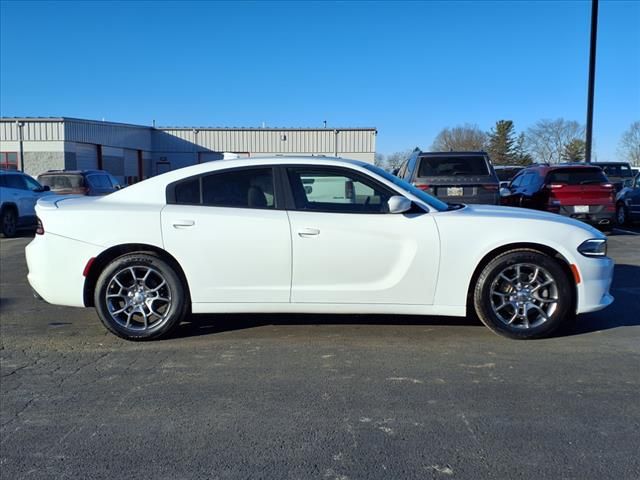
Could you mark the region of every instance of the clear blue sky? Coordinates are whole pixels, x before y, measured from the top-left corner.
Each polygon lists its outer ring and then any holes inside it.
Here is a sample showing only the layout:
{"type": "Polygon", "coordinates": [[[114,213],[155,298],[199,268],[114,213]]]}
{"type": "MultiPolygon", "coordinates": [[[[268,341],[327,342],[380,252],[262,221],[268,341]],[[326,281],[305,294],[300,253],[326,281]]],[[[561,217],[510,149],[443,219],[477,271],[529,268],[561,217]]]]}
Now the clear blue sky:
{"type": "MultiPolygon", "coordinates": [[[[512,119],[520,131],[542,118],[585,120],[590,7],[587,1],[549,2],[327,2],[239,3],[200,2],[46,3],[1,1],[0,113],[4,116],[67,116],[146,124],[193,126],[321,126],[324,119],[331,126],[374,126],[379,129],[377,151],[387,154],[415,146],[428,147],[441,128],[467,122],[488,130],[497,119],[512,119]]],[[[600,1],[594,137],[598,160],[614,159],[620,134],[640,115],[640,2],[600,1]]]]}

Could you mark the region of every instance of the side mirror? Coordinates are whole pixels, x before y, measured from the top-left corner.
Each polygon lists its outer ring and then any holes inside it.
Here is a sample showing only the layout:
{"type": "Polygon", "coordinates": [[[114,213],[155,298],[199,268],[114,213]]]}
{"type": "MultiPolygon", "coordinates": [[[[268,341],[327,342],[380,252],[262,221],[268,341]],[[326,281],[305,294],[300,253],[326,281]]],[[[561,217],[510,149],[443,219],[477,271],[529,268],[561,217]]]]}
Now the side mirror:
{"type": "Polygon", "coordinates": [[[501,189],[500,187],[499,193],[501,197],[509,196],[511,193],[510,189],[506,187],[502,187],[501,189]]]}
{"type": "Polygon", "coordinates": [[[396,214],[404,213],[410,210],[412,206],[412,202],[407,197],[396,195],[391,197],[388,201],[389,213],[396,214]]]}
{"type": "Polygon", "coordinates": [[[47,185],[45,185],[38,188],[33,191],[38,193],[50,191],[50,187],[47,185]]]}

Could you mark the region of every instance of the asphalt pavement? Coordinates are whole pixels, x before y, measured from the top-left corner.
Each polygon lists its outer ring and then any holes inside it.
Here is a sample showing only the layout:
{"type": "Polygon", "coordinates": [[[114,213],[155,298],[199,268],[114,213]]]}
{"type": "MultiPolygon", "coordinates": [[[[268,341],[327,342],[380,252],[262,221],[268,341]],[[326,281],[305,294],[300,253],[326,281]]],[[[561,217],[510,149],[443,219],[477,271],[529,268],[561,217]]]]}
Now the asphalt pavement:
{"type": "Polygon", "coordinates": [[[640,471],[640,236],[620,232],[610,237],[610,254],[617,262],[613,290],[616,301],[609,309],[581,317],[576,326],[557,338],[533,341],[512,341],[497,336],[473,320],[438,317],[379,316],[266,315],[193,316],[171,339],[145,343],[129,343],[105,332],[92,309],[58,308],[33,299],[27,285],[24,250],[29,238],[0,239],[0,478],[5,479],[84,478],[183,479],[480,479],[639,479],[640,471]]]}

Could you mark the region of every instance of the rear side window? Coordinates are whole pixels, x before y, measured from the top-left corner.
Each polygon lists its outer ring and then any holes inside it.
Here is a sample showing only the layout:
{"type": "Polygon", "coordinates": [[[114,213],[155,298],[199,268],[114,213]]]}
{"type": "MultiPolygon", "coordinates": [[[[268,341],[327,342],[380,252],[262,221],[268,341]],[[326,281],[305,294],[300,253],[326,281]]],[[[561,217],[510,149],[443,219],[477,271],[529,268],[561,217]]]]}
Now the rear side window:
{"type": "Polygon", "coordinates": [[[6,187],[10,188],[27,190],[26,182],[22,176],[17,174],[11,175],[6,175],[6,187]]]}
{"type": "Polygon", "coordinates": [[[196,177],[179,182],[170,187],[168,193],[168,203],[176,204],[199,205],[224,207],[270,209],[275,207],[275,201],[273,177],[273,172],[271,168],[260,168],[258,169],[243,169],[205,175],[196,177]]]}
{"type": "Polygon", "coordinates": [[[490,174],[485,158],[482,156],[453,156],[449,157],[445,156],[421,157],[418,173],[417,177],[458,176],[485,176],[490,174]]]}
{"type": "Polygon", "coordinates": [[[599,165],[602,169],[606,175],[610,176],[619,177],[629,178],[633,176],[633,173],[630,167],[626,165],[599,165]]]}
{"type": "Polygon", "coordinates": [[[497,169],[496,167],[495,171],[500,181],[508,181],[512,179],[518,172],[522,170],[522,168],[505,168],[497,169]]]}
{"type": "Polygon", "coordinates": [[[37,178],[41,184],[49,186],[51,190],[60,190],[67,189],[84,188],[84,178],[80,175],[42,175],[37,178]]]}
{"type": "Polygon", "coordinates": [[[571,168],[554,170],[547,175],[546,182],[550,184],[582,185],[589,184],[607,183],[608,180],[603,171],[599,168],[571,168]]]}

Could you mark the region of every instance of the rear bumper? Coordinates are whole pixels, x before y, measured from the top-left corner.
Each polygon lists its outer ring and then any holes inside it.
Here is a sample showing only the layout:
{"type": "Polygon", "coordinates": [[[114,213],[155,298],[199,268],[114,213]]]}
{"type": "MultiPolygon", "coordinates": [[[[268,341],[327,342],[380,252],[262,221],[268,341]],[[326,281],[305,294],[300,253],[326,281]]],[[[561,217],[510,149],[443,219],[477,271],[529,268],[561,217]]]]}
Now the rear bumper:
{"type": "Polygon", "coordinates": [[[84,290],[85,278],[83,274],[84,268],[90,258],[97,256],[100,251],[100,247],[64,237],[49,233],[43,235],[37,235],[34,239],[25,249],[28,271],[27,280],[38,297],[51,304],[79,307],[84,307],[84,290]]]}
{"type": "Polygon", "coordinates": [[[614,298],[609,292],[613,278],[614,262],[610,257],[598,258],[589,258],[585,257],[577,267],[581,277],[581,281],[578,285],[578,298],[577,313],[579,314],[597,311],[605,308],[613,302],[614,298]]]}
{"type": "Polygon", "coordinates": [[[615,221],[615,212],[586,213],[582,214],[573,213],[562,211],[560,211],[559,214],[565,216],[573,218],[595,226],[601,226],[614,225],[615,221]]]}

